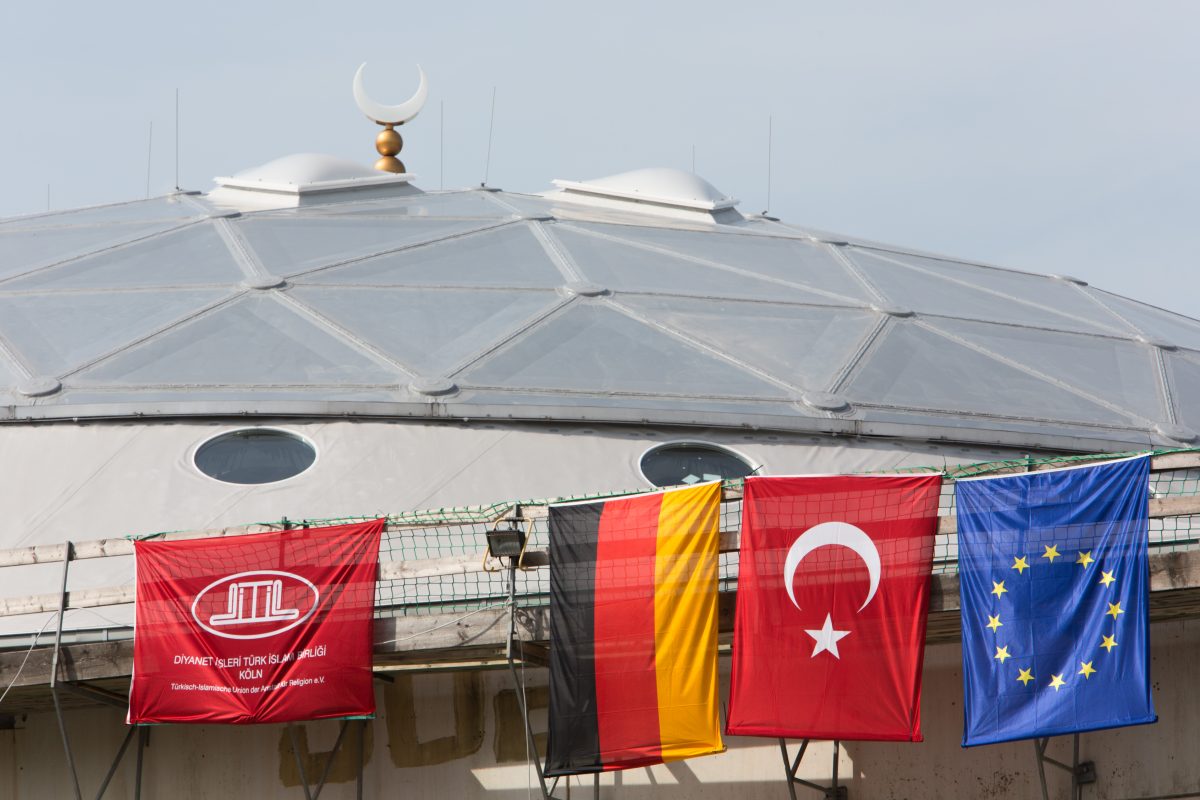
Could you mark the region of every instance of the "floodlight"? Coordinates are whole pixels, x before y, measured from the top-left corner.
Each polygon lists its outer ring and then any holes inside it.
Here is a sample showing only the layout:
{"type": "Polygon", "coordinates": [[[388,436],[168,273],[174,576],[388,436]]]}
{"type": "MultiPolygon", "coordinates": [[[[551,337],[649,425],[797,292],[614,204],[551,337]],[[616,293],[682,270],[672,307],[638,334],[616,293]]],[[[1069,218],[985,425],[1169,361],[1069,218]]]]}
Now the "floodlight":
{"type": "Polygon", "coordinates": [[[513,558],[519,558],[525,546],[525,531],[518,527],[500,528],[487,531],[486,535],[488,544],[489,555],[498,558],[504,557],[513,558]]]}

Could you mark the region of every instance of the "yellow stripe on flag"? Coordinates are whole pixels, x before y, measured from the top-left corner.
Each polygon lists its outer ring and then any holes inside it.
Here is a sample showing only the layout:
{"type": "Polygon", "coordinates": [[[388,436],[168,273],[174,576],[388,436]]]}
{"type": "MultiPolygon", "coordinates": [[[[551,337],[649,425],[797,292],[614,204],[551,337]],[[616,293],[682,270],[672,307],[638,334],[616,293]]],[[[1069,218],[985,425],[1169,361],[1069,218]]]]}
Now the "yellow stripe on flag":
{"type": "Polygon", "coordinates": [[[668,761],[723,751],[718,711],[717,640],[718,630],[717,579],[718,568],[720,482],[663,493],[657,536],[655,579],[655,657],[662,759],[668,761]]]}

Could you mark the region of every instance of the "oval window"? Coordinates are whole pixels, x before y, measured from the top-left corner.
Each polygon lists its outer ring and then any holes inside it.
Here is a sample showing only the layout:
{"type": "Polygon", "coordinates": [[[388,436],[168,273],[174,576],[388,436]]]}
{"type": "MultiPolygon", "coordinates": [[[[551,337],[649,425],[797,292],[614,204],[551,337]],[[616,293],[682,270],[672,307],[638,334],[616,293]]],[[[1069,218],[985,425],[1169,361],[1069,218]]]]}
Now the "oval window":
{"type": "Polygon", "coordinates": [[[265,484],[284,480],[305,472],[316,460],[316,449],[302,437],[285,431],[270,429],[245,429],[221,434],[206,442],[197,449],[194,458],[195,466],[206,475],[220,481],[239,484],[265,484]]]}
{"type": "Polygon", "coordinates": [[[661,445],[646,452],[641,458],[640,468],[644,477],[655,486],[662,487],[692,484],[705,481],[743,478],[754,472],[754,468],[742,457],[722,447],[704,443],[688,442],[661,445]]]}

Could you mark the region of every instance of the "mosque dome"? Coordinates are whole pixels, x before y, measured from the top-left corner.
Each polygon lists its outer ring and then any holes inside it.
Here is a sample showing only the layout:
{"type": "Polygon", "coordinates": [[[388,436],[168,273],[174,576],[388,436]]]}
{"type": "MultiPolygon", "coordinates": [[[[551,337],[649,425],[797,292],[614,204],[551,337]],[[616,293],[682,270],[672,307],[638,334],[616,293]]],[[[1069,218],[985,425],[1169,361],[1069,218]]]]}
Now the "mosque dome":
{"type": "Polygon", "coordinates": [[[735,200],[697,176],[675,170],[645,169],[590,181],[561,181],[542,195],[489,190],[420,191],[403,175],[383,174],[341,159],[307,154],[283,158],[219,181],[217,190],[0,220],[0,414],[11,420],[258,415],[585,421],[764,429],[1093,450],[1189,442],[1200,423],[1200,322],[1061,277],[1037,275],[810,230],[797,224],[738,213],[735,200]]]}

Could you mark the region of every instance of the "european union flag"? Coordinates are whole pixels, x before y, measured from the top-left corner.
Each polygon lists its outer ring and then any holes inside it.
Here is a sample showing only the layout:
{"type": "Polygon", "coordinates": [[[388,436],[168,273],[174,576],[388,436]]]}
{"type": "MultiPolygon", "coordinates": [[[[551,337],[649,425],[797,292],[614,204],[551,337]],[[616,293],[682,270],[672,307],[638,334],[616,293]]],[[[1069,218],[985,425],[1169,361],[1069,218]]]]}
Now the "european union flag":
{"type": "Polygon", "coordinates": [[[959,480],[956,486],[965,700],[965,746],[1156,722],[1148,679],[1148,534],[1149,456],[1094,465],[992,478],[959,480]]]}

